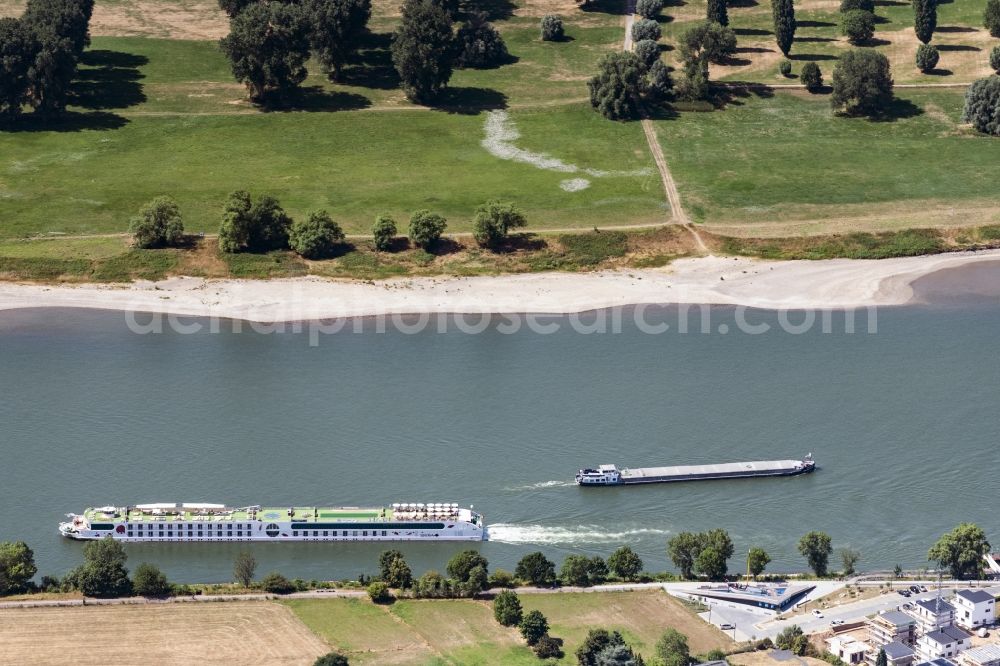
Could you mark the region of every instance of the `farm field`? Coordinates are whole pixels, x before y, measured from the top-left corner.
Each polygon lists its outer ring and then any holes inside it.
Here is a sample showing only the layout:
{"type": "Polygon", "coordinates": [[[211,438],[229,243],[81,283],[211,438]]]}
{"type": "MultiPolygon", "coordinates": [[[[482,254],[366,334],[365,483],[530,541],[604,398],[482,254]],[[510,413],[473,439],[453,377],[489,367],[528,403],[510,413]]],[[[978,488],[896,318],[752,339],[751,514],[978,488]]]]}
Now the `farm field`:
{"type": "MultiPolygon", "coordinates": [[[[349,654],[352,663],[405,664],[534,664],[539,662],[524,644],[516,629],[506,628],[495,622],[489,602],[466,600],[402,600],[387,606],[374,606],[365,600],[339,599],[307,600],[297,599],[286,602],[301,620],[333,646],[349,654]]],[[[676,600],[659,590],[645,592],[607,593],[525,594],[520,596],[525,610],[541,609],[551,624],[550,634],[564,639],[567,657],[559,663],[576,663],[573,653],[591,628],[603,627],[620,630],[631,645],[646,656],[653,655],[655,643],[666,628],[673,627],[688,635],[692,653],[729,646],[730,638],[703,622],[676,600]]]]}
{"type": "Polygon", "coordinates": [[[72,664],[102,666],[109,664],[284,664],[304,666],[328,650],[325,644],[306,627],[283,605],[266,602],[228,602],[224,603],[178,603],[129,606],[102,606],[55,608],[32,608],[0,610],[0,663],[48,665],[72,664]]]}

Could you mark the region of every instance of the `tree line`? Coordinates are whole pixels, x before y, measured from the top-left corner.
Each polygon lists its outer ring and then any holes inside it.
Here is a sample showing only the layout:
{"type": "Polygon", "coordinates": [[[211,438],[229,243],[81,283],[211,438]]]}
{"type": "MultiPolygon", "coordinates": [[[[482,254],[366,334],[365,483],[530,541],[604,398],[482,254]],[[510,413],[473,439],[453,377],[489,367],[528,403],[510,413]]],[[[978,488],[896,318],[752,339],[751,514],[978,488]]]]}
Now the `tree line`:
{"type": "Polygon", "coordinates": [[[65,111],[70,95],[70,86],[84,50],[89,44],[89,24],[94,4],[93,0],[28,0],[23,13],[20,18],[0,18],[0,118],[8,121],[20,117],[27,107],[41,118],[48,119],[65,111]]]}

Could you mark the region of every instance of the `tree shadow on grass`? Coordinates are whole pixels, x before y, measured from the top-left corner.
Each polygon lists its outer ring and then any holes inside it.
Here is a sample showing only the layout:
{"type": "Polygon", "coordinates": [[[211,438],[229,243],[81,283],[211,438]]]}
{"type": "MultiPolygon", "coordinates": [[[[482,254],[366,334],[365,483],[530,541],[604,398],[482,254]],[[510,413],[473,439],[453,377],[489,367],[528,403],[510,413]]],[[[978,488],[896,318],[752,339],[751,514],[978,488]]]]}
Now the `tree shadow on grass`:
{"type": "Polygon", "coordinates": [[[879,7],[908,6],[910,3],[897,0],[875,0],[874,5],[879,7]]]}
{"type": "Polygon", "coordinates": [[[542,238],[530,232],[519,233],[511,234],[493,251],[498,254],[508,254],[523,251],[540,251],[548,248],[548,243],[542,238]]]}
{"type": "Polygon", "coordinates": [[[804,53],[802,54],[792,54],[788,56],[789,59],[795,61],[823,61],[838,60],[838,56],[827,54],[804,53]]]}
{"type": "Polygon", "coordinates": [[[684,0],[665,0],[663,4],[663,8],[678,7],[685,7],[688,3],[684,0]]]}
{"type": "Polygon", "coordinates": [[[475,87],[447,87],[430,106],[433,110],[464,115],[476,115],[484,111],[504,109],[508,106],[506,94],[492,89],[475,87]]]}
{"type": "Polygon", "coordinates": [[[744,101],[753,97],[767,99],[774,97],[774,89],[766,84],[751,82],[727,82],[723,84],[717,83],[710,87],[708,101],[716,108],[723,108],[729,106],[743,106],[744,101]]]}
{"type": "Polygon", "coordinates": [[[732,8],[751,8],[759,6],[758,0],[730,0],[727,5],[732,8]]]}
{"type": "Polygon", "coordinates": [[[822,37],[796,37],[794,42],[809,43],[826,43],[838,41],[834,38],[822,37]]]}
{"type": "Polygon", "coordinates": [[[28,114],[12,121],[0,122],[0,131],[9,132],[75,132],[87,130],[111,130],[120,129],[131,121],[116,114],[105,111],[96,111],[86,112],[66,111],[61,114],[52,118],[46,119],[36,114],[28,114]]]}
{"type": "Polygon", "coordinates": [[[82,54],[79,67],[74,79],[70,84],[68,101],[70,105],[92,110],[101,110],[126,108],[140,104],[147,100],[139,81],[145,76],[137,68],[148,63],[148,59],[144,56],[109,50],[89,50],[82,54]]]}
{"type": "Polygon", "coordinates": [[[310,112],[331,112],[363,109],[371,106],[371,101],[362,95],[348,92],[327,90],[318,85],[299,87],[291,96],[284,100],[277,101],[261,106],[262,110],[269,112],[303,111],[310,112]]]}
{"type": "Polygon", "coordinates": [[[893,98],[889,106],[880,113],[875,115],[869,116],[869,120],[873,122],[894,122],[901,119],[906,119],[916,117],[924,114],[924,110],[919,106],[907,99],[893,98]]]}
{"type": "Polygon", "coordinates": [[[516,6],[509,0],[465,0],[461,4],[462,15],[460,19],[468,18],[477,13],[481,13],[485,15],[488,21],[506,20],[512,17],[516,6]]]}
{"type": "Polygon", "coordinates": [[[953,75],[953,71],[948,69],[935,68],[925,73],[932,76],[949,76],[953,75]]]}
{"type": "Polygon", "coordinates": [[[674,104],[670,104],[668,105],[657,105],[647,108],[645,117],[652,120],[673,120],[679,117],[680,113],[674,104]]]}
{"type": "Polygon", "coordinates": [[[773,31],[764,29],[746,28],[735,28],[734,33],[739,36],[762,36],[773,35],[773,31]]]}
{"type": "Polygon", "coordinates": [[[720,58],[718,64],[731,67],[746,66],[752,64],[752,60],[745,58],[741,58],[729,56],[728,57],[720,58]]]}
{"type": "Polygon", "coordinates": [[[940,51],[963,52],[981,52],[981,48],[969,45],[937,45],[937,49],[940,51]]]}
{"type": "Polygon", "coordinates": [[[892,23],[892,20],[886,17],[882,16],[875,14],[877,15],[873,15],[873,23],[877,25],[883,25],[892,23]]]}
{"type": "Polygon", "coordinates": [[[614,15],[622,15],[626,14],[626,3],[622,0],[591,0],[580,6],[581,11],[588,12],[604,13],[614,15]]]}
{"type": "Polygon", "coordinates": [[[935,32],[950,33],[970,33],[979,32],[976,28],[964,26],[940,26],[935,28],[935,32]]]}
{"type": "Polygon", "coordinates": [[[443,256],[456,253],[464,249],[463,245],[457,241],[449,237],[442,237],[430,246],[425,248],[428,253],[435,256],[443,256]]]}
{"type": "Polygon", "coordinates": [[[800,28],[813,28],[832,27],[836,27],[836,23],[821,21],[805,20],[803,21],[796,21],[796,26],[800,28]]]}
{"type": "Polygon", "coordinates": [[[880,38],[874,37],[863,44],[867,47],[874,47],[887,46],[893,43],[889,40],[882,39],[880,38]]]}
{"type": "Polygon", "coordinates": [[[387,90],[399,88],[400,80],[391,59],[390,47],[391,41],[391,33],[367,33],[363,38],[360,47],[347,64],[343,67],[337,82],[347,85],[387,90]]]}
{"type": "Polygon", "coordinates": [[[514,64],[521,60],[518,56],[509,53],[498,62],[483,66],[476,66],[460,67],[456,64],[454,69],[477,70],[494,70],[504,66],[514,64]]]}
{"type": "Polygon", "coordinates": [[[763,53],[772,53],[776,50],[771,48],[757,47],[738,47],[735,49],[735,53],[754,53],[758,54],[763,53]]]}

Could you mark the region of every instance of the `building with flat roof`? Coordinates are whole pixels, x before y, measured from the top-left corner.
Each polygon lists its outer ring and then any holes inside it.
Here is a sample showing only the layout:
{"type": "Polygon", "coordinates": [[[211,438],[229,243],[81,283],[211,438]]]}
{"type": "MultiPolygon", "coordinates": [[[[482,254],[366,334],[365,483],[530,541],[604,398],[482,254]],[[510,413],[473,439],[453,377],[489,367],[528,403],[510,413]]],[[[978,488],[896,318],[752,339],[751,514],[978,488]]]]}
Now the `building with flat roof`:
{"type": "Polygon", "coordinates": [[[835,655],[847,664],[861,664],[865,659],[866,653],[870,651],[870,646],[866,643],[846,635],[844,636],[834,636],[830,637],[825,640],[829,652],[835,655]]]}
{"type": "Polygon", "coordinates": [[[925,660],[956,657],[971,646],[971,634],[956,626],[946,626],[940,629],[923,634],[919,637],[916,646],[918,655],[925,660]]]}
{"type": "Polygon", "coordinates": [[[995,605],[995,599],[992,594],[982,590],[963,589],[957,591],[951,602],[955,609],[955,623],[969,630],[973,630],[979,627],[993,624],[996,618],[995,605]]]}
{"type": "Polygon", "coordinates": [[[962,653],[959,659],[962,666],[1000,666],[1000,645],[994,644],[986,644],[977,647],[973,647],[968,649],[962,653]]]}
{"type": "Polygon", "coordinates": [[[915,666],[957,666],[956,662],[946,658],[940,658],[931,660],[918,662],[915,666]]]}
{"type": "MultiPolygon", "coordinates": [[[[916,659],[916,653],[912,646],[899,642],[891,642],[879,648],[885,651],[887,659],[887,666],[910,666],[916,659]]],[[[878,650],[876,649],[869,653],[873,665],[877,659],[878,650]]]]}
{"type": "Polygon", "coordinates": [[[868,630],[868,641],[876,651],[880,647],[895,642],[911,646],[915,643],[917,620],[912,616],[904,612],[890,610],[878,614],[866,620],[866,626],[868,630]]]}
{"type": "Polygon", "coordinates": [[[955,621],[955,607],[943,599],[937,598],[916,600],[907,612],[916,619],[918,633],[925,634],[953,625],[955,621]]]}
{"type": "Polygon", "coordinates": [[[792,607],[815,589],[815,585],[792,585],[783,583],[759,584],[752,585],[732,583],[724,584],[703,585],[696,588],[672,591],[675,595],[686,597],[711,605],[721,605],[764,613],[770,615],[778,614],[792,607]]]}

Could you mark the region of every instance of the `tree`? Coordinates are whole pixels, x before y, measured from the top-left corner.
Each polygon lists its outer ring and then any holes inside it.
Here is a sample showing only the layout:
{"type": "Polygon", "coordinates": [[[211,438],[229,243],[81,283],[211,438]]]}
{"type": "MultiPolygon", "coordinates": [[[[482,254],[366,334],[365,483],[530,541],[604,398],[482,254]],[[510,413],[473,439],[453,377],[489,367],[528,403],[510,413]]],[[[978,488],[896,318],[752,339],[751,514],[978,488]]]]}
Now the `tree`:
{"type": "Polygon", "coordinates": [[[417,579],[415,586],[415,593],[417,597],[430,598],[447,597],[450,593],[450,588],[447,580],[436,571],[431,570],[426,572],[417,579]]]}
{"type": "Polygon", "coordinates": [[[402,23],[393,35],[391,50],[392,61],[401,81],[403,89],[409,99],[419,103],[431,101],[438,97],[449,81],[452,71],[452,60],[453,38],[450,18],[440,5],[430,0],[405,0],[402,7],[402,23]]]}
{"type": "Polygon", "coordinates": [[[594,662],[596,666],[641,666],[645,663],[634,652],[630,646],[622,644],[608,645],[596,655],[594,662]]]}
{"type": "Polygon", "coordinates": [[[790,77],[792,72],[792,64],[790,60],[784,59],[779,63],[779,71],[782,76],[786,77],[790,77]]]}
{"type": "Polygon", "coordinates": [[[777,45],[783,54],[787,57],[793,44],[796,27],[793,0],[773,0],[772,5],[772,14],[774,30],[777,45]]]}
{"type": "Polygon", "coordinates": [[[914,22],[915,32],[918,39],[925,44],[929,43],[936,27],[937,19],[937,4],[938,0],[912,0],[914,11],[914,22]]]}
{"type": "Polygon", "coordinates": [[[472,568],[469,573],[468,579],[462,584],[462,588],[465,593],[470,596],[474,596],[488,589],[489,587],[489,575],[485,565],[481,564],[472,568]]]}
{"type": "Polygon", "coordinates": [[[521,603],[517,594],[510,590],[503,590],[493,599],[493,611],[495,619],[502,625],[510,627],[520,625],[523,618],[523,612],[521,603]]]}
{"type": "Polygon", "coordinates": [[[727,564],[721,553],[715,547],[709,546],[702,549],[698,555],[695,562],[695,570],[700,574],[712,580],[722,579],[725,575],[727,570],[727,564]]]}
{"type": "Polygon", "coordinates": [[[637,42],[643,40],[649,40],[658,41],[661,36],[661,30],[659,24],[656,20],[644,18],[634,22],[631,29],[631,34],[633,41],[637,42]]]}
{"type": "Polygon", "coordinates": [[[801,555],[805,557],[810,567],[818,577],[826,576],[829,556],[832,551],[831,538],[824,532],[812,531],[802,536],[798,543],[798,549],[801,555]]]}
{"type": "Polygon", "coordinates": [[[71,82],[75,75],[78,58],[73,49],[72,40],[59,34],[54,28],[46,24],[28,23],[34,43],[34,57],[28,72],[28,102],[44,118],[49,118],[62,112],[65,108],[68,98],[71,82]]]}
{"type": "Polygon", "coordinates": [[[705,21],[694,25],[682,34],[679,47],[681,58],[685,65],[696,65],[702,68],[707,79],[709,61],[717,63],[734,54],[737,43],[735,32],[731,29],[712,22],[705,21]]]}
{"type": "Polygon", "coordinates": [[[591,105],[605,117],[612,120],[623,120],[636,118],[640,110],[644,85],[642,67],[638,57],[633,52],[616,52],[605,55],[598,64],[599,72],[588,83],[591,105]]]}
{"type": "Polygon", "coordinates": [[[599,556],[592,556],[588,561],[588,574],[590,585],[599,585],[607,581],[609,571],[607,563],[599,556]]]}
{"type": "Polygon", "coordinates": [[[386,215],[379,215],[376,219],[372,229],[374,240],[374,248],[378,251],[386,251],[391,250],[397,231],[397,227],[395,221],[390,217],[386,215]]]}
{"type": "Polygon", "coordinates": [[[858,10],[858,9],[874,13],[875,11],[875,4],[874,0],[841,0],[840,8],[840,12],[844,13],[853,10],[858,10]]]}
{"type": "Polygon", "coordinates": [[[458,30],[456,36],[456,66],[463,68],[486,68],[501,65],[509,59],[509,54],[506,46],[500,34],[493,25],[488,22],[485,14],[476,11],[458,30]]]}
{"type": "Polygon", "coordinates": [[[235,16],[246,7],[259,0],[219,0],[219,7],[231,18],[235,16]]]}
{"type": "Polygon", "coordinates": [[[675,629],[671,628],[666,630],[657,642],[656,647],[656,654],[663,666],[688,666],[691,661],[690,652],[686,636],[675,629]]]}
{"type": "Polygon", "coordinates": [[[634,51],[640,62],[644,70],[648,71],[653,64],[660,59],[660,47],[658,43],[652,40],[641,40],[635,44],[634,51]]]}
{"type": "Polygon", "coordinates": [[[452,578],[462,583],[468,582],[473,569],[477,567],[482,567],[485,571],[488,567],[488,561],[478,551],[469,549],[458,553],[451,558],[447,564],[446,569],[447,574],[452,578]]]}
{"type": "Polygon", "coordinates": [[[984,25],[992,37],[996,38],[1000,38],[1000,0],[987,0],[984,15],[984,25]]]}
{"type": "Polygon", "coordinates": [[[596,666],[598,655],[610,646],[621,645],[625,645],[625,641],[618,631],[609,632],[604,629],[592,629],[588,633],[583,643],[577,650],[575,654],[580,666],[596,666]]]}
{"type": "Polygon", "coordinates": [[[473,221],[473,234],[476,241],[481,247],[496,249],[506,240],[510,229],[525,227],[527,223],[525,216],[514,204],[491,199],[477,208],[473,221]]]}
{"type": "Polygon", "coordinates": [[[562,647],[563,643],[562,639],[553,637],[546,634],[539,638],[533,647],[534,654],[540,659],[561,659],[564,655],[562,647]]]}
{"type": "Polygon", "coordinates": [[[607,563],[610,570],[613,575],[621,579],[628,581],[635,580],[643,569],[643,563],[639,556],[628,546],[622,546],[615,550],[609,557],[607,563]]]}
{"type": "Polygon", "coordinates": [[[408,588],[412,585],[412,572],[405,560],[402,553],[397,550],[390,550],[382,552],[379,559],[380,573],[380,578],[390,586],[403,589],[408,588]]]}
{"type": "Polygon", "coordinates": [[[37,573],[33,552],[23,540],[15,542],[0,542],[0,596],[27,592],[30,588],[31,580],[37,573]]]}
{"type": "Polygon", "coordinates": [[[843,574],[846,576],[850,576],[854,574],[857,563],[860,560],[861,554],[858,550],[847,547],[840,549],[839,553],[843,567],[843,574]]]}
{"type": "Polygon", "coordinates": [[[94,4],[93,0],[29,0],[26,4],[22,20],[33,30],[37,32],[47,29],[60,38],[68,40],[68,47],[75,66],[84,50],[90,44],[89,24],[94,4]]]}
{"type": "Polygon", "coordinates": [[[563,584],[572,586],[587,587],[590,583],[590,566],[588,558],[581,555],[571,554],[566,557],[561,568],[560,575],[560,579],[563,584]]]}
{"type": "Polygon", "coordinates": [[[729,23],[727,9],[727,0],[708,0],[707,5],[707,13],[706,17],[709,22],[714,22],[727,27],[729,23]]]}
{"type": "Polygon", "coordinates": [[[841,32],[847,37],[849,42],[854,45],[864,44],[870,42],[874,35],[874,15],[870,12],[864,10],[857,9],[844,12],[841,17],[841,32]]]}
{"type": "Polygon", "coordinates": [[[560,17],[553,15],[546,15],[541,20],[541,39],[544,41],[562,41],[565,36],[563,23],[560,17]]]}
{"type": "Polygon", "coordinates": [[[325,210],[311,212],[306,219],[293,222],[290,229],[289,238],[289,246],[298,254],[308,259],[319,259],[331,256],[345,239],[345,235],[341,228],[329,215],[325,210]]]}
{"type": "Polygon", "coordinates": [[[249,587],[251,584],[255,575],[257,564],[255,557],[250,551],[243,550],[238,553],[234,561],[234,579],[244,587],[249,587]]]}
{"type": "Polygon", "coordinates": [[[492,588],[510,588],[515,587],[515,578],[513,574],[503,569],[497,569],[489,575],[489,586],[492,588]]]}
{"type": "Polygon", "coordinates": [[[372,581],[367,588],[367,593],[371,601],[376,604],[382,604],[390,602],[393,598],[392,594],[387,583],[383,581],[372,581]]]}
{"type": "Polygon", "coordinates": [[[72,576],[81,592],[86,596],[99,597],[116,597],[129,596],[132,590],[132,584],[128,577],[128,570],[125,566],[127,559],[124,547],[109,535],[97,541],[88,542],[84,549],[84,563],[73,572],[72,576]]]}
{"type": "Polygon", "coordinates": [[[696,559],[701,550],[702,544],[698,534],[687,532],[680,532],[668,541],[668,554],[675,566],[679,569],[683,578],[692,578],[696,559]]]}
{"type": "Polygon", "coordinates": [[[663,0],[638,0],[636,4],[636,13],[646,19],[653,19],[655,20],[662,10],[663,6],[663,0]]]}
{"type": "Polygon", "coordinates": [[[308,27],[302,9],[297,5],[274,2],[254,2],[230,20],[230,34],[220,41],[220,47],[229,60],[235,79],[246,84],[251,102],[264,103],[284,100],[307,77],[306,62],[309,57],[308,27]]]}
{"type": "Polygon", "coordinates": [[[314,666],[349,666],[348,658],[337,652],[331,652],[317,658],[313,665],[314,666]]]}
{"type": "MultiPolygon", "coordinates": [[[[953,578],[960,579],[982,578],[984,557],[992,549],[983,530],[974,523],[961,523],[953,530],[943,535],[928,551],[928,560],[934,561],[942,568],[948,569],[953,578]]],[[[984,81],[990,82],[992,89],[992,129],[988,132],[1000,136],[1000,77],[993,76],[972,84],[966,97],[966,113],[969,112],[970,97],[971,91],[984,81]]],[[[980,131],[988,131],[979,128],[973,119],[973,125],[980,131]]]]}
{"type": "Polygon", "coordinates": [[[264,576],[261,582],[261,587],[267,592],[275,594],[288,594],[295,591],[295,586],[284,576],[277,572],[271,572],[264,576]]]}
{"type": "Polygon", "coordinates": [[[308,38],[313,54],[334,80],[339,79],[343,65],[358,47],[371,15],[371,0],[303,0],[301,7],[308,26],[308,38]]]}
{"type": "Polygon", "coordinates": [[[887,666],[888,663],[887,656],[884,649],[880,647],[876,659],[875,666],[887,666]]]}
{"type": "Polygon", "coordinates": [[[253,252],[264,252],[288,248],[289,230],[293,221],[280,206],[277,200],[267,195],[261,196],[255,204],[249,193],[241,190],[231,193],[225,205],[223,219],[219,233],[219,243],[221,251],[229,253],[246,251],[253,252]]]}
{"type": "Polygon", "coordinates": [[[668,67],[661,60],[657,59],[648,70],[647,75],[647,96],[650,101],[654,103],[664,101],[669,95],[673,88],[673,82],[670,76],[668,67]]]}
{"type": "Polygon", "coordinates": [[[29,29],[22,21],[14,18],[0,18],[0,120],[14,118],[21,114],[22,107],[28,102],[29,84],[29,71],[33,63],[35,44],[29,29]]]}
{"type": "Polygon", "coordinates": [[[183,239],[184,228],[179,208],[176,202],[168,196],[160,196],[155,198],[140,209],[139,214],[130,221],[129,232],[134,236],[134,244],[141,248],[152,248],[176,245],[183,239]]]}
{"type": "Polygon", "coordinates": [[[779,649],[792,651],[795,654],[800,656],[804,655],[808,647],[808,639],[798,625],[793,625],[781,631],[775,639],[774,644],[779,649]]]}
{"type": "Polygon", "coordinates": [[[166,577],[155,565],[143,562],[137,566],[133,575],[133,592],[137,595],[147,597],[158,597],[167,596],[171,590],[171,586],[166,577]]]}
{"type": "Polygon", "coordinates": [[[409,236],[412,242],[419,247],[427,248],[432,246],[438,242],[447,226],[445,218],[438,214],[425,210],[419,210],[412,215],[409,224],[409,236]]]}
{"type": "Polygon", "coordinates": [[[540,611],[536,610],[532,610],[525,614],[519,626],[520,632],[522,636],[530,647],[535,645],[541,637],[547,634],[549,627],[548,621],[540,611]]]}
{"type": "Polygon", "coordinates": [[[706,548],[710,547],[715,549],[724,560],[728,560],[733,556],[734,548],[732,541],[727,531],[722,529],[717,528],[706,532],[702,534],[703,547],[706,548]]]}
{"type": "Polygon", "coordinates": [[[998,74],[1000,74],[1000,46],[996,46],[991,50],[989,58],[989,63],[991,68],[998,74]]]}
{"type": "Polygon", "coordinates": [[[556,577],[554,563],[549,560],[540,552],[533,552],[522,557],[518,563],[515,572],[515,576],[528,584],[538,586],[551,586],[555,581],[556,577]]]}
{"type": "Polygon", "coordinates": [[[821,71],[817,63],[813,61],[809,61],[803,65],[800,75],[800,80],[809,92],[818,92],[823,86],[823,80],[821,71]]]}
{"type": "Polygon", "coordinates": [[[832,107],[843,109],[847,114],[862,115],[877,115],[883,112],[893,100],[892,83],[888,58],[884,55],[872,49],[853,49],[843,54],[834,69],[832,80],[833,92],[831,99],[832,107]]]}
{"type": "Polygon", "coordinates": [[[748,569],[750,573],[755,579],[765,570],[766,566],[770,563],[771,559],[768,553],[761,548],[757,547],[752,547],[748,553],[748,569]]]}

